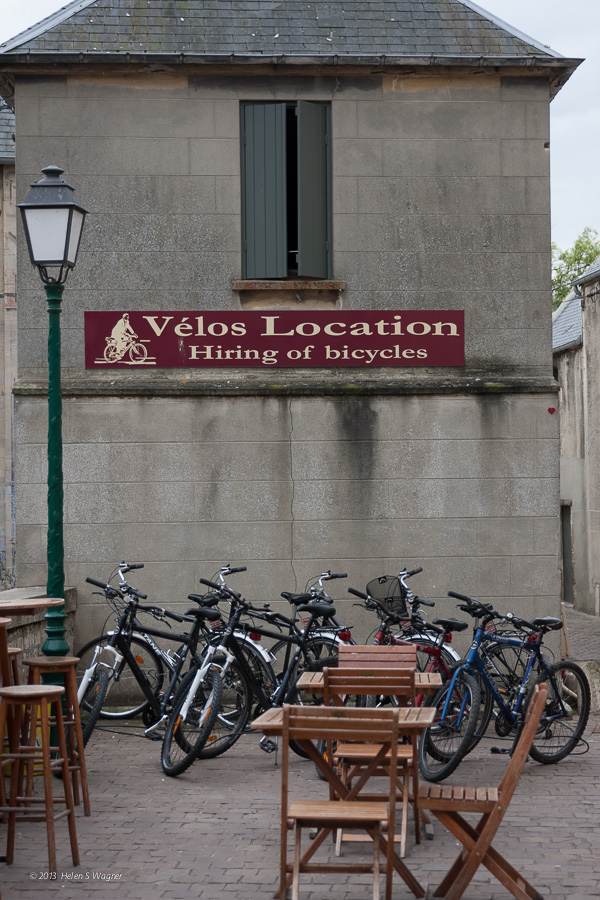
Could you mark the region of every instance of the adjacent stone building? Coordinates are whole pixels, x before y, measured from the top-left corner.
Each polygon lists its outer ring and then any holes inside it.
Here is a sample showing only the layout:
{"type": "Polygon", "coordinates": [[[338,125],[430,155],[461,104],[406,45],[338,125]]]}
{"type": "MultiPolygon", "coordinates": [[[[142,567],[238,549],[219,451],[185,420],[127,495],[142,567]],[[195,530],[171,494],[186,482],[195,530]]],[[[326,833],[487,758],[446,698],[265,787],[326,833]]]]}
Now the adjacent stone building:
{"type": "Polygon", "coordinates": [[[600,345],[600,323],[597,304],[600,293],[600,258],[598,258],[576,282],[573,290],[553,315],[553,346],[555,371],[560,387],[561,503],[562,565],[564,598],[583,612],[600,615],[600,554],[598,550],[600,497],[600,459],[596,437],[599,425],[598,397],[600,345]]]}
{"type": "MultiPolygon", "coordinates": [[[[16,111],[18,197],[46,164],[60,165],[89,213],[77,267],[67,285],[63,307],[66,581],[78,587],[80,637],[98,629],[107,612],[85,588],[85,576],[106,577],[121,558],[146,564],[136,584],[165,604],[180,603],[224,562],[248,565],[235,583],[250,599],[276,601],[281,590],[302,589],[308,577],[329,568],[349,572],[347,584],[358,587],[407,565],[425,567],[414,588],[439,602],[438,614],[455,610],[445,591],[456,589],[528,615],[558,610],[559,452],[556,383],[552,373],[550,301],[549,103],[577,65],[462,0],[388,0],[325,2],[246,0],[78,0],[0,48],[1,93],[16,111]]],[[[18,580],[21,586],[45,581],[45,319],[43,291],[19,243],[19,371],[16,396],[18,580]]],[[[363,639],[373,625],[343,598],[337,606],[363,639]]]]}

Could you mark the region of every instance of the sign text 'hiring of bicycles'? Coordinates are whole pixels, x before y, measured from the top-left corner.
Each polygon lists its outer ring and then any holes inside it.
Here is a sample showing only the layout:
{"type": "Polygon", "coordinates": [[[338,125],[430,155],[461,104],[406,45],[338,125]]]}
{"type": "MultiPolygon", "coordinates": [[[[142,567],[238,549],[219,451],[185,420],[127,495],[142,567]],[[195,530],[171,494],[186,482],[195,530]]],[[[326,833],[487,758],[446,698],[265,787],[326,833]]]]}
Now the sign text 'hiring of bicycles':
{"type": "Polygon", "coordinates": [[[296,367],[464,366],[464,312],[455,310],[449,311],[313,311],[170,312],[85,312],[85,350],[86,368],[155,367],[159,368],[296,367]]]}

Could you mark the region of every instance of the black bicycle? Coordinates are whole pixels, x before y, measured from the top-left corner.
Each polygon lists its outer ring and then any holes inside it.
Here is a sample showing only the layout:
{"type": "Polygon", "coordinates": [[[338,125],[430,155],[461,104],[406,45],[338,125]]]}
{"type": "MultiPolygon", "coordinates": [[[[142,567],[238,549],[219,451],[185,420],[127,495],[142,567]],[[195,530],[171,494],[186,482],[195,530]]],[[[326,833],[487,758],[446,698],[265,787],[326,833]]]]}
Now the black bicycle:
{"type": "MultiPolygon", "coordinates": [[[[249,721],[266,709],[286,703],[309,702],[321,703],[321,698],[303,698],[297,688],[297,681],[304,670],[318,671],[337,665],[337,656],[315,658],[311,648],[313,623],[335,615],[335,608],[327,603],[317,601],[297,604],[298,613],[308,615],[308,621],[303,629],[298,628],[292,619],[279,612],[271,610],[269,604],[258,607],[243,599],[240,593],[228,587],[221,576],[220,583],[199,579],[212,593],[205,600],[212,603],[227,599],[230,604],[230,615],[226,627],[219,635],[217,643],[208,643],[200,664],[206,666],[208,660],[210,665],[219,667],[222,681],[222,702],[210,735],[198,754],[199,759],[213,758],[229,749],[245,731],[249,721]],[[258,674],[249,662],[242,642],[235,637],[237,633],[251,630],[261,636],[285,642],[290,649],[286,665],[279,677],[272,669],[268,680],[258,674]]],[[[265,737],[260,740],[260,747],[268,753],[276,749],[276,743],[265,737]]],[[[305,757],[304,751],[294,745],[294,751],[305,757]]],[[[163,748],[167,745],[169,730],[168,725],[163,748]]],[[[200,684],[201,691],[206,694],[206,688],[200,684]]]]}
{"type": "MultiPolygon", "coordinates": [[[[123,562],[115,570],[107,583],[88,577],[85,581],[100,588],[116,616],[116,626],[105,634],[87,643],[77,654],[81,660],[78,666],[78,695],[83,720],[84,742],[88,742],[99,715],[120,720],[142,713],[147,738],[159,739],[158,731],[166,726],[174,692],[180,684],[186,665],[192,659],[199,663],[198,648],[205,623],[219,619],[219,613],[207,604],[205,598],[194,594],[188,596],[199,605],[182,615],[154,606],[144,606],[139,602],[148,596],[129,585],[123,576],[131,570],[142,568],[144,564],[128,564],[123,562]],[[174,633],[142,624],[138,618],[140,612],[148,613],[171,628],[167,620],[190,625],[188,633],[174,633]],[[153,637],[166,638],[179,644],[177,651],[161,649],[153,637]],[[118,571],[120,582],[119,589],[109,583],[118,571]],[[171,675],[165,684],[165,668],[171,675]],[[93,705],[89,699],[93,687],[93,705]]],[[[187,720],[188,736],[180,741],[190,754],[192,745],[197,750],[216,707],[217,695],[220,703],[221,685],[218,670],[212,668],[206,672],[203,697],[198,691],[187,720]]],[[[182,734],[186,722],[180,725],[182,734]]]]}

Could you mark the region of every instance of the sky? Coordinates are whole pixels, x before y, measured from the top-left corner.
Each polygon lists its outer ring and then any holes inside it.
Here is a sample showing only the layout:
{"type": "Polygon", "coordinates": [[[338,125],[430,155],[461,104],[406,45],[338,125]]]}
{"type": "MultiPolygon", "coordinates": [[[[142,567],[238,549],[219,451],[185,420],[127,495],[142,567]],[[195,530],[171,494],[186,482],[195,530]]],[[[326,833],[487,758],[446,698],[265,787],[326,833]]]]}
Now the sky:
{"type": "MultiPolygon", "coordinates": [[[[568,249],[587,225],[600,231],[600,178],[598,174],[598,159],[600,143],[600,0],[482,0],[477,5],[566,57],[586,59],[551,103],[551,164],[552,238],[561,250],[568,249]]],[[[0,0],[0,43],[33,25],[65,5],[61,0],[0,0]]]]}

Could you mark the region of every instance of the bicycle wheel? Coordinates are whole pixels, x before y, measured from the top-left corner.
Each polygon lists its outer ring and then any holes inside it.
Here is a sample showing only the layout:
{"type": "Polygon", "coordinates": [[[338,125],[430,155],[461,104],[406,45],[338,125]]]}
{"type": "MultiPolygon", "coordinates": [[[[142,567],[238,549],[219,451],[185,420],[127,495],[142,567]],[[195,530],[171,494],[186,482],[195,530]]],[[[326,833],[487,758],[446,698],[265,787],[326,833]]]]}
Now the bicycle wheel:
{"type": "MultiPolygon", "coordinates": [[[[516,701],[530,656],[526,647],[516,647],[489,642],[481,644],[480,651],[485,662],[487,674],[507,706],[512,707],[516,701]]],[[[494,711],[494,698],[482,677],[477,673],[476,677],[480,688],[480,710],[474,735],[468,753],[475,747],[486,733],[494,711]]],[[[495,733],[500,737],[507,737],[514,727],[512,722],[498,709],[494,719],[495,733]]]]}
{"type": "Polygon", "coordinates": [[[81,723],[84,746],[87,745],[100,714],[105,700],[108,689],[108,674],[102,669],[97,669],[89,683],[86,692],[81,701],[79,708],[81,723]]]}
{"type": "MultiPolygon", "coordinates": [[[[275,689],[277,683],[277,679],[272,667],[265,659],[258,648],[248,641],[237,642],[242,651],[246,661],[254,676],[261,686],[267,697],[271,695],[275,689]]],[[[263,709],[258,704],[252,714],[254,719],[263,709]]]]}
{"type": "MultiPolygon", "coordinates": [[[[307,668],[306,662],[316,662],[322,659],[336,659],[335,665],[337,665],[337,660],[339,648],[339,642],[331,637],[320,635],[316,635],[307,641],[305,662],[301,663],[301,671],[299,668],[299,673],[307,668]]],[[[287,642],[282,640],[275,643],[270,649],[270,651],[274,658],[272,662],[272,667],[278,679],[281,680],[286,652],[287,647],[291,645],[287,642]]],[[[292,645],[292,654],[294,650],[294,645],[292,645]]]]}
{"type": "Polygon", "coordinates": [[[244,731],[251,714],[253,698],[253,694],[245,676],[240,669],[235,659],[229,665],[225,673],[221,673],[222,683],[222,696],[217,715],[204,745],[198,754],[198,758],[205,759],[213,758],[223,753],[235,744],[244,731]]]}
{"type": "Polygon", "coordinates": [[[455,770],[466,753],[472,739],[477,720],[480,700],[479,686],[476,680],[462,669],[455,680],[447,681],[432,699],[428,700],[427,705],[436,707],[435,723],[424,732],[419,741],[419,766],[423,777],[432,782],[440,782],[455,770]],[[446,714],[442,714],[447,703],[446,714]]]}
{"type": "Polygon", "coordinates": [[[529,706],[535,685],[545,683],[548,691],[544,713],[528,754],[536,761],[545,764],[558,762],[572,752],[580,740],[587,723],[590,711],[591,699],[589,682],[583,670],[575,663],[569,660],[551,664],[537,677],[525,703],[525,711],[529,706]]]}
{"type": "Polygon", "coordinates": [[[406,635],[402,633],[395,636],[404,643],[417,644],[417,669],[421,672],[438,672],[445,681],[449,674],[456,666],[457,660],[445,646],[438,647],[434,639],[429,639],[421,635],[406,635]]]}
{"type": "Polygon", "coordinates": [[[108,344],[104,350],[104,359],[108,362],[115,362],[120,358],[120,354],[115,344],[108,344]]]}
{"type": "Polygon", "coordinates": [[[216,668],[208,672],[206,678],[197,687],[191,704],[184,718],[182,714],[182,709],[186,702],[197,673],[195,669],[188,673],[183,680],[173,702],[173,706],[168,720],[162,746],[161,759],[162,768],[166,775],[174,777],[184,772],[192,764],[211,733],[213,725],[218,713],[221,701],[222,687],[221,676],[216,668]]]}
{"type": "MultiPolygon", "coordinates": [[[[123,659],[118,669],[113,676],[114,656],[110,651],[102,651],[96,659],[106,666],[105,670],[109,679],[107,699],[100,713],[100,717],[120,719],[133,717],[144,711],[148,707],[148,702],[128,664],[123,659]]],[[[163,662],[153,649],[140,636],[132,635],[130,648],[138,664],[148,678],[156,695],[162,689],[165,678],[165,672],[163,662]]],[[[75,654],[80,660],[76,670],[76,674],[78,685],[84,673],[91,663],[97,646],[105,647],[112,638],[109,634],[91,640],[75,654]]]]}
{"type": "Polygon", "coordinates": [[[144,361],[147,357],[148,353],[147,349],[145,345],[141,343],[133,343],[129,349],[129,354],[131,361],[135,362],[144,361]]]}
{"type": "MultiPolygon", "coordinates": [[[[311,694],[297,688],[297,682],[304,671],[321,671],[325,668],[337,667],[339,658],[335,657],[325,657],[315,661],[303,664],[299,663],[289,689],[283,702],[285,703],[303,705],[323,705],[323,694],[311,694]]],[[[304,759],[310,758],[306,752],[294,741],[290,741],[289,747],[299,756],[304,759]]],[[[355,705],[356,698],[347,697],[346,701],[348,705],[355,705]]]]}

